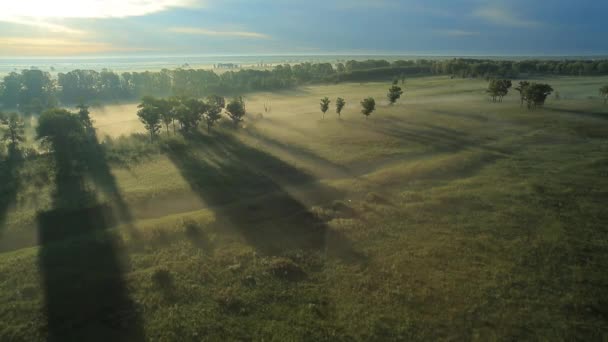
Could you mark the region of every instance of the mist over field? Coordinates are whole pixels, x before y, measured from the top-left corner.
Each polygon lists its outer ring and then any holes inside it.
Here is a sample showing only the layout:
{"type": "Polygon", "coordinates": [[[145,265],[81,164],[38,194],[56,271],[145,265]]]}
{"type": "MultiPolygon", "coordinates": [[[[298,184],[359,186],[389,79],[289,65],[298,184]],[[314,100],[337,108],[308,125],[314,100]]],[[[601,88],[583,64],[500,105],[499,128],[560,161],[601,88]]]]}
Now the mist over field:
{"type": "Polygon", "coordinates": [[[23,0],[0,5],[0,341],[410,341],[495,340],[604,341],[608,335],[608,233],[608,51],[604,42],[606,4],[594,1],[452,1],[277,1],[123,0],[119,2],[23,0]]]}

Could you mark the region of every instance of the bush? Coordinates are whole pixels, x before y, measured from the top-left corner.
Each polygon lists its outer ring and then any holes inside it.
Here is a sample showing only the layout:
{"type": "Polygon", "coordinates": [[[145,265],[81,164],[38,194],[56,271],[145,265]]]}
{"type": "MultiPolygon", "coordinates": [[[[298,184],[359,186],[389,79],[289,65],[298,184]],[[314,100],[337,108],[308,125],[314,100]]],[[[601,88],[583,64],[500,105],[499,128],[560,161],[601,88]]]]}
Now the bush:
{"type": "Polygon", "coordinates": [[[152,280],[154,284],[158,287],[162,289],[169,289],[173,287],[173,276],[168,270],[164,269],[156,269],[152,275],[152,280]]]}
{"type": "Polygon", "coordinates": [[[276,277],[286,280],[295,281],[303,279],[305,277],[305,273],[299,265],[294,262],[290,259],[286,258],[276,258],[269,262],[268,268],[268,272],[276,277]]]}

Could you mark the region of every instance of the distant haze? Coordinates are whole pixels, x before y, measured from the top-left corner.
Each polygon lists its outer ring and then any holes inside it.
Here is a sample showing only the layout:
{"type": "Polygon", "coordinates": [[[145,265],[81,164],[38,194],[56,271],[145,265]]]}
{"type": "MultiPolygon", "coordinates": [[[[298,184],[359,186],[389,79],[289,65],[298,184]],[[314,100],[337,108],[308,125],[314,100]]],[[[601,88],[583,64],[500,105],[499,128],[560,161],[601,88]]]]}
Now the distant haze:
{"type": "Polygon", "coordinates": [[[596,55],[584,56],[504,56],[426,55],[260,55],[240,56],[236,55],[226,56],[116,56],[112,57],[102,56],[76,57],[42,57],[0,58],[0,75],[25,69],[35,68],[55,74],[61,72],[66,72],[78,69],[83,69],[100,71],[106,69],[118,72],[129,71],[156,71],[164,69],[189,68],[212,68],[214,64],[223,63],[234,63],[244,68],[267,67],[272,67],[279,64],[310,62],[324,62],[335,63],[350,60],[382,59],[390,61],[397,60],[434,59],[445,59],[462,57],[471,58],[516,60],[529,59],[550,59],[554,60],[573,59],[589,59],[608,58],[607,56],[596,55]]]}

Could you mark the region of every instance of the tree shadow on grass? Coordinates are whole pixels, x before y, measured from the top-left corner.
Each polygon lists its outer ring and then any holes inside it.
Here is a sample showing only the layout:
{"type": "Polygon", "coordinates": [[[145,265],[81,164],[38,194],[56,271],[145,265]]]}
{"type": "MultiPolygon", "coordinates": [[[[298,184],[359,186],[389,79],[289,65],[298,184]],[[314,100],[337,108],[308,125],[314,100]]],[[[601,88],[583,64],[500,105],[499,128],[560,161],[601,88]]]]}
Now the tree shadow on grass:
{"type": "Polygon", "coordinates": [[[21,181],[18,174],[23,161],[15,150],[9,149],[9,152],[5,160],[0,162],[0,240],[2,237],[3,231],[6,227],[6,221],[8,212],[10,208],[16,201],[19,190],[20,189],[21,181]]]}
{"type": "Polygon", "coordinates": [[[327,189],[320,186],[313,177],[268,154],[244,144],[229,134],[216,133],[212,136],[207,136],[198,133],[189,137],[188,144],[169,144],[167,153],[191,187],[214,211],[218,219],[218,226],[226,229],[233,228],[261,253],[268,255],[280,255],[292,250],[308,250],[321,251],[349,262],[363,262],[363,256],[354,250],[350,242],[341,234],[332,230],[300,201],[295,194],[288,192],[287,187],[296,186],[310,190],[314,189],[322,201],[337,196],[331,193],[324,199],[322,193],[327,193],[327,189]]]}
{"type": "MultiPolygon", "coordinates": [[[[97,146],[70,146],[53,151],[56,168],[52,210],[39,213],[37,218],[40,248],[38,259],[45,295],[45,310],[47,324],[45,333],[50,341],[144,341],[144,333],[137,309],[129,296],[123,273],[124,260],[119,237],[107,230],[124,218],[120,212],[116,213],[115,207],[98,202],[95,192],[87,189],[86,178],[91,177],[97,185],[101,181],[89,171],[91,167],[102,167],[101,172],[108,171],[107,165],[103,168],[104,159],[102,153],[84,157],[81,152],[92,153],[101,149],[97,146]],[[98,158],[95,164],[89,164],[89,159],[98,158]]],[[[86,145],[96,144],[96,139],[90,139],[86,145]]]]}
{"type": "Polygon", "coordinates": [[[344,125],[365,129],[397,139],[429,147],[436,152],[456,152],[468,149],[478,149],[501,154],[508,154],[509,152],[496,147],[488,146],[494,139],[475,137],[466,133],[433,125],[427,125],[401,124],[389,119],[377,118],[376,122],[372,122],[363,124],[359,122],[345,122],[344,125]]]}
{"type": "Polygon", "coordinates": [[[248,128],[243,130],[245,135],[250,137],[265,148],[269,149],[269,152],[275,151],[289,155],[300,161],[304,161],[313,166],[326,178],[341,178],[350,176],[354,176],[347,168],[326,159],[302,147],[291,144],[284,143],[263,134],[254,127],[246,127],[248,128]]]}
{"type": "Polygon", "coordinates": [[[588,111],[576,109],[566,109],[553,107],[549,106],[545,106],[544,109],[560,113],[568,114],[578,116],[584,117],[604,120],[608,120],[608,112],[588,111]]]}

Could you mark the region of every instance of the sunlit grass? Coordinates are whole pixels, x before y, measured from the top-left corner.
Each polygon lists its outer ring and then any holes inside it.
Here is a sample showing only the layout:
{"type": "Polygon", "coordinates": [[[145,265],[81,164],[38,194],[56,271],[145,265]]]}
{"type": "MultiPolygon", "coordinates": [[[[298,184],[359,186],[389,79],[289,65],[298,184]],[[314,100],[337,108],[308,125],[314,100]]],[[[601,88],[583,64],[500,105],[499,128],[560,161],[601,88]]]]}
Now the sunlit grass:
{"type": "MultiPolygon", "coordinates": [[[[598,99],[588,99],[607,78],[548,78],[563,98],[549,100],[545,109],[530,112],[520,107],[517,94],[511,94],[501,105],[488,102],[484,95],[485,81],[435,77],[407,79],[405,97],[391,108],[383,102],[367,121],[359,112],[358,100],[371,95],[384,102],[389,83],[349,84],[307,87],[284,93],[248,95],[246,104],[251,114],[263,113],[263,119],[250,119],[237,133],[227,126],[190,143],[178,138],[144,157],[113,166],[112,172],[135,221],[115,228],[108,233],[120,255],[127,287],[141,314],[145,333],[150,339],[169,340],[233,339],[280,340],[386,340],[601,339],[607,328],[605,318],[606,215],[608,111],[598,99]],[[318,103],[322,96],[345,97],[348,103],[341,121],[330,111],[322,121],[318,103]],[[323,238],[312,248],[280,232],[296,227],[297,238],[323,238]],[[219,142],[227,136],[236,138],[226,146],[235,150],[221,158],[221,146],[211,145],[214,135],[219,142]],[[310,212],[314,224],[298,226],[300,211],[310,212]],[[272,103],[272,112],[264,113],[264,103],[272,103]],[[231,181],[225,175],[239,175],[231,181]]],[[[41,250],[29,241],[12,240],[0,257],[0,339],[44,339],[43,288],[37,259],[41,250]]],[[[23,231],[35,232],[35,213],[48,207],[48,198],[37,205],[26,201],[12,209],[2,240],[23,231]]],[[[108,106],[106,120],[132,120],[136,115],[128,110],[117,114],[108,106]]],[[[48,196],[50,184],[41,184],[41,198],[48,196]]],[[[123,127],[107,134],[117,136],[129,128],[123,127]]]]}

